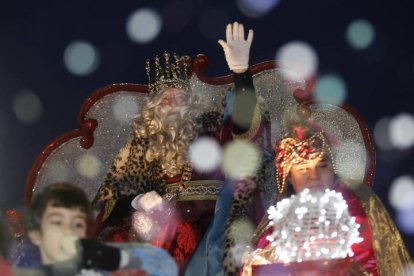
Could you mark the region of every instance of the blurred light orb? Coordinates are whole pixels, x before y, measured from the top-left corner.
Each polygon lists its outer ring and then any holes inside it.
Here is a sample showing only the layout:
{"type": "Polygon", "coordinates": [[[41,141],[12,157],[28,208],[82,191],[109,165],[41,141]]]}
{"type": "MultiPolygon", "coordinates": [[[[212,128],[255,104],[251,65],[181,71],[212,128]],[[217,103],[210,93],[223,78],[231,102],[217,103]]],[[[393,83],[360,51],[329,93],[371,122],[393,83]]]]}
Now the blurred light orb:
{"type": "Polygon", "coordinates": [[[218,9],[210,9],[200,16],[198,23],[198,26],[201,34],[208,40],[212,41],[216,41],[221,38],[225,37],[225,33],[223,31],[223,26],[226,26],[230,22],[230,18],[224,10],[218,9]]]}
{"type": "Polygon", "coordinates": [[[309,193],[309,189],[306,189],[300,193],[278,202],[275,207],[273,204],[268,210],[269,218],[274,229],[273,233],[267,237],[278,254],[275,254],[274,261],[281,261],[285,263],[296,262],[300,262],[306,260],[317,260],[338,259],[352,256],[353,252],[351,246],[355,243],[359,243],[364,239],[359,236],[359,230],[360,226],[350,214],[348,210],[348,206],[341,193],[331,190],[320,191],[309,193]],[[299,235],[295,233],[302,233],[299,235]]]}
{"type": "Polygon", "coordinates": [[[133,41],[139,44],[144,44],[150,42],[156,38],[160,32],[162,27],[162,19],[158,12],[152,9],[146,8],[142,8],[134,12],[128,17],[126,25],[126,31],[129,38],[133,41]]]}
{"type": "Polygon", "coordinates": [[[263,16],[269,12],[276,6],[280,3],[280,0],[237,0],[237,4],[238,8],[242,14],[243,13],[246,16],[252,18],[258,18],[262,16],[263,16]]]}
{"type": "Polygon", "coordinates": [[[100,56],[98,50],[91,44],[85,41],[80,40],[76,40],[69,44],[66,48],[64,52],[63,60],[66,67],[69,72],[75,75],[80,76],[85,76],[95,72],[98,67],[100,63],[100,56]]]}
{"type": "Polygon", "coordinates": [[[410,114],[406,113],[402,113],[392,118],[390,123],[389,134],[390,139],[395,148],[402,150],[408,149],[414,145],[414,116],[410,114]]]}
{"type": "Polygon", "coordinates": [[[397,223],[399,229],[405,233],[408,234],[414,234],[414,199],[409,206],[407,206],[403,209],[398,210],[396,213],[396,225],[397,223]]]}
{"type": "Polygon", "coordinates": [[[350,23],[346,31],[346,39],[348,43],[352,48],[357,50],[361,50],[365,49],[371,45],[374,39],[375,35],[375,30],[372,24],[368,21],[364,19],[358,19],[350,23]]]}
{"type": "Polygon", "coordinates": [[[326,74],[321,76],[317,83],[315,91],[315,98],[317,101],[328,102],[338,105],[342,104],[345,100],[347,96],[347,89],[346,84],[342,77],[336,74],[326,74]]]}
{"type": "Polygon", "coordinates": [[[389,127],[390,129],[391,118],[389,117],[383,117],[375,124],[373,132],[374,140],[376,144],[381,150],[386,151],[390,150],[394,147],[393,146],[391,142],[390,133],[389,127]]]}
{"type": "MultiPolygon", "coordinates": [[[[314,49],[310,45],[305,42],[301,41],[293,41],[284,45],[277,51],[276,56],[276,61],[277,59],[281,68],[293,71],[299,74],[302,78],[306,79],[314,75],[317,69],[318,65],[318,57],[314,49]]],[[[287,79],[291,77],[289,73],[283,76],[287,79]]]]}
{"type": "Polygon", "coordinates": [[[80,175],[87,178],[91,179],[95,179],[99,174],[102,169],[102,163],[97,156],[91,153],[86,153],[82,155],[75,161],[75,166],[80,175]]]}
{"type": "Polygon", "coordinates": [[[22,122],[26,124],[32,124],[36,122],[41,116],[43,107],[42,103],[37,95],[31,91],[22,91],[15,96],[13,100],[13,109],[14,113],[18,119],[22,122]]]}
{"type": "Polygon", "coordinates": [[[221,163],[221,158],[222,154],[220,146],[214,139],[207,137],[202,137],[194,141],[190,146],[189,157],[192,167],[196,170],[202,172],[208,172],[212,171],[218,167],[221,163]]]}
{"type": "Polygon", "coordinates": [[[238,180],[243,179],[247,177],[253,177],[260,165],[261,160],[261,156],[260,152],[256,146],[246,141],[240,140],[236,140],[226,145],[223,151],[223,155],[222,168],[226,176],[232,179],[238,180]]]}
{"type": "Polygon", "coordinates": [[[403,175],[395,179],[394,179],[389,190],[388,199],[390,203],[395,209],[400,210],[404,210],[413,206],[414,206],[414,178],[409,175],[403,175]]]}
{"type": "Polygon", "coordinates": [[[139,107],[135,100],[136,99],[132,96],[123,96],[116,99],[112,107],[112,111],[115,118],[115,119],[124,124],[130,124],[131,120],[137,115],[139,107]]]}

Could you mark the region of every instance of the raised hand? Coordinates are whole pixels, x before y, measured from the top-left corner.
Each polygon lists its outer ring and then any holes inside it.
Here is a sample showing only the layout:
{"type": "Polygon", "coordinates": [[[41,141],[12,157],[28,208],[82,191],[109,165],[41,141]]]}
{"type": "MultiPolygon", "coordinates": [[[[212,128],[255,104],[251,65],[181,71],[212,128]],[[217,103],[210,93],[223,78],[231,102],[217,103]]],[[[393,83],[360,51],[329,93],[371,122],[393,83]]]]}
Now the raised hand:
{"type": "Polygon", "coordinates": [[[253,30],[250,29],[246,40],[245,35],[244,28],[243,24],[239,24],[237,21],[232,24],[228,24],[226,28],[226,41],[220,39],[218,42],[223,48],[225,55],[226,60],[228,65],[230,69],[236,73],[242,73],[248,70],[248,66],[250,48],[253,38],[253,30]]]}

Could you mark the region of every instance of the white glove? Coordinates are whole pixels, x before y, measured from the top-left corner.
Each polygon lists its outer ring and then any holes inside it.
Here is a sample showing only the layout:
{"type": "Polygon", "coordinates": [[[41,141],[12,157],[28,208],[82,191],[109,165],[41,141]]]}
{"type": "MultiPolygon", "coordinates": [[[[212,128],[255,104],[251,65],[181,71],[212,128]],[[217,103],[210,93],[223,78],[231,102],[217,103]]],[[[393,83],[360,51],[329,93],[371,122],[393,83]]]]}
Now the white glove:
{"type": "Polygon", "coordinates": [[[237,21],[232,24],[228,24],[226,28],[226,41],[220,39],[218,42],[223,48],[225,55],[226,60],[231,71],[232,70],[246,69],[248,68],[249,54],[250,48],[253,38],[253,31],[249,29],[247,40],[245,40],[244,27],[243,25],[238,23],[237,21]]]}
{"type": "Polygon", "coordinates": [[[155,208],[161,209],[162,205],[162,197],[155,191],[151,191],[143,194],[140,194],[133,199],[131,203],[132,207],[137,210],[142,209],[147,212],[152,210],[155,208]]]}

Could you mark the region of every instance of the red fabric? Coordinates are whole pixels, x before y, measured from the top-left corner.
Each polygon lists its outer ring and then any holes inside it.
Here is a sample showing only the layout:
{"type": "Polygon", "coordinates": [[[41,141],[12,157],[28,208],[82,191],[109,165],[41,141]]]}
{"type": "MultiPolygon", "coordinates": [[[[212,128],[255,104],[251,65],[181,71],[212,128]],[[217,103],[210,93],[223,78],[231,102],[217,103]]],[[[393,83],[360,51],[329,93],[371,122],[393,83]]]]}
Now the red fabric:
{"type": "Polygon", "coordinates": [[[364,238],[362,242],[352,245],[352,249],[354,253],[353,259],[359,263],[362,267],[374,276],[378,275],[377,266],[377,262],[374,251],[373,246],[372,233],[371,228],[369,224],[368,218],[366,213],[358,198],[350,191],[345,187],[343,185],[339,185],[336,191],[341,192],[348,205],[348,210],[351,216],[355,217],[356,222],[360,224],[359,232],[361,237],[364,238]]]}
{"type": "Polygon", "coordinates": [[[177,216],[175,220],[169,221],[153,239],[152,238],[151,244],[166,249],[175,259],[180,269],[184,268],[195,251],[213,217],[214,213],[215,201],[211,200],[205,200],[201,201],[181,201],[176,203],[176,210],[179,215],[177,216]]]}

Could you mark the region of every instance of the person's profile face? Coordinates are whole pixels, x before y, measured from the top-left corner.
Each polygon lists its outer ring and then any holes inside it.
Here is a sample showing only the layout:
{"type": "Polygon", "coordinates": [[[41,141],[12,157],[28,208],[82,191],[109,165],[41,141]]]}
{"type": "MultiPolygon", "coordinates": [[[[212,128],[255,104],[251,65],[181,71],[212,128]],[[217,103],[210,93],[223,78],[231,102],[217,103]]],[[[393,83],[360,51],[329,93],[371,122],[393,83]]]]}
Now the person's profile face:
{"type": "Polygon", "coordinates": [[[311,191],[323,190],[327,188],[333,188],[335,181],[335,174],[330,160],[323,159],[321,160],[316,159],[311,161],[301,164],[292,165],[289,176],[289,180],[292,185],[295,192],[298,193],[302,192],[303,190],[307,188],[311,191]]]}
{"type": "Polygon", "coordinates": [[[74,257],[74,251],[68,246],[67,241],[73,241],[79,238],[86,238],[87,234],[87,229],[86,214],[78,208],[71,209],[63,207],[55,207],[49,203],[46,208],[42,217],[40,226],[40,230],[30,231],[29,236],[32,242],[40,248],[43,264],[48,264],[60,261],[65,261],[74,257]]]}

